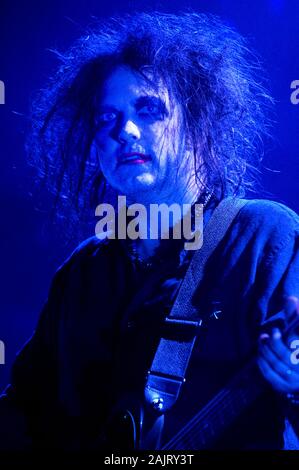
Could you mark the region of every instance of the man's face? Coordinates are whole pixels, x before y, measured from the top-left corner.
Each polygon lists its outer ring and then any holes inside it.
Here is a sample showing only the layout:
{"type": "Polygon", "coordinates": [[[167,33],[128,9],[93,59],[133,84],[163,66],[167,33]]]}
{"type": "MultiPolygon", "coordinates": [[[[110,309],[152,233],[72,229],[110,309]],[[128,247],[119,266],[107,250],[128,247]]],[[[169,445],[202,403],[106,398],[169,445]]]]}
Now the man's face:
{"type": "Polygon", "coordinates": [[[118,66],[107,78],[102,88],[96,111],[97,131],[95,141],[100,161],[100,166],[104,176],[110,185],[120,194],[126,195],[132,202],[161,202],[166,201],[179,202],[182,194],[185,190],[192,171],[190,165],[192,160],[185,148],[178,103],[170,102],[170,97],[167,89],[161,85],[158,90],[150,86],[148,82],[141,76],[125,66],[118,66]]]}

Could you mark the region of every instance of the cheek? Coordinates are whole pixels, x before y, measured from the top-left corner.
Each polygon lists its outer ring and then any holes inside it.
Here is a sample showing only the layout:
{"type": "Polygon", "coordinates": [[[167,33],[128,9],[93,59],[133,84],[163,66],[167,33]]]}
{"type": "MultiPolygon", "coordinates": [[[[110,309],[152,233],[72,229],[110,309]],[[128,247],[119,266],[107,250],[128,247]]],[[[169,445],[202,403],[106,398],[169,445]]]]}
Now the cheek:
{"type": "Polygon", "coordinates": [[[108,152],[111,146],[110,140],[108,136],[104,135],[98,135],[96,139],[96,144],[98,149],[100,153],[104,153],[108,152]]]}
{"type": "Polygon", "coordinates": [[[164,126],[158,124],[154,126],[152,126],[152,127],[147,134],[146,137],[147,142],[150,143],[153,149],[158,157],[167,154],[169,151],[169,130],[164,126]]]}
{"type": "Polygon", "coordinates": [[[111,143],[110,144],[109,139],[100,137],[98,136],[94,141],[96,149],[98,162],[101,169],[104,175],[108,174],[112,168],[114,159],[112,158],[113,150],[111,143]]]}

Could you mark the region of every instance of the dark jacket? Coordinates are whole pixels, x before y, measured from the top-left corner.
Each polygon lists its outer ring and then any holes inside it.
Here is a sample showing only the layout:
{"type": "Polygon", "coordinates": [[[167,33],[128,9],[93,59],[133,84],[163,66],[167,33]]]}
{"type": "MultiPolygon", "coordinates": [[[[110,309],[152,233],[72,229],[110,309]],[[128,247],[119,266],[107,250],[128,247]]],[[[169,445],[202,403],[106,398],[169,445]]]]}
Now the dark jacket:
{"type": "MultiPolygon", "coordinates": [[[[93,445],[114,405],[123,393],[133,391],[142,393],[145,378],[159,338],[159,330],[169,309],[188,263],[181,258],[181,246],[170,240],[164,243],[152,266],[146,269],[131,262],[126,241],[110,240],[100,241],[95,237],[83,243],[58,270],[53,280],[48,299],[42,312],[35,332],[18,355],[13,368],[11,381],[0,401],[0,448],[57,448],[74,449],[87,448],[93,445]],[[124,313],[138,292],[136,304],[128,318],[124,313]]],[[[223,311],[220,319],[209,321],[197,341],[188,371],[186,384],[178,403],[166,418],[165,439],[177,430],[227,382],[231,375],[239,369],[255,351],[259,333],[273,324],[283,326],[284,318],[282,311],[284,296],[299,294],[298,219],[295,213],[283,205],[264,200],[252,200],[242,209],[223,240],[209,260],[203,281],[199,287],[195,300],[196,307],[208,316],[216,309],[223,311]]],[[[296,407],[285,406],[285,400],[270,390],[266,397],[256,404],[219,442],[219,448],[256,448],[279,449],[285,446],[283,435],[287,415],[298,428],[296,407]]]]}

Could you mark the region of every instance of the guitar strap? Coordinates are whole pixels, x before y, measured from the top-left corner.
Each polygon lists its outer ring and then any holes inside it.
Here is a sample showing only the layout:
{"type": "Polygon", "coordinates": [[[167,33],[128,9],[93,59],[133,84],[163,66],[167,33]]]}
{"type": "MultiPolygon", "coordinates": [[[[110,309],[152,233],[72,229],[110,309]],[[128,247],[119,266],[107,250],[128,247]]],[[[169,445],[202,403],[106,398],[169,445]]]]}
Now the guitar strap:
{"type": "Polygon", "coordinates": [[[158,412],[163,413],[171,408],[178,399],[182,385],[185,381],[185,374],[202,321],[200,313],[192,304],[193,296],[203,278],[205,266],[209,258],[224,237],[240,209],[249,201],[231,197],[222,200],[214,210],[204,230],[204,237],[202,247],[195,251],[183,280],[172,308],[165,320],[162,336],[159,342],[147,379],[145,387],[145,401],[153,409],[158,412]]]}

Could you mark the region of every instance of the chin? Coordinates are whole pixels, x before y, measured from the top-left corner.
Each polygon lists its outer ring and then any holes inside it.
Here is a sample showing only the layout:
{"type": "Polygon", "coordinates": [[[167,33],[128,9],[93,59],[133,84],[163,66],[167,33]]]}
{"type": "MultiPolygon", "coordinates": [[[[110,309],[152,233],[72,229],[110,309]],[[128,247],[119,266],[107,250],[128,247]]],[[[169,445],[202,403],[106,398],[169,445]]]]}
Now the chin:
{"type": "Polygon", "coordinates": [[[149,203],[152,199],[153,195],[153,187],[144,185],[135,185],[135,186],[129,189],[128,187],[122,189],[124,190],[118,194],[126,195],[127,201],[130,204],[136,203],[143,204],[149,203]]]}
{"type": "MultiPolygon", "coordinates": [[[[138,176],[133,179],[125,181],[125,185],[120,183],[119,188],[119,192],[125,195],[129,196],[135,194],[139,194],[143,192],[144,191],[146,192],[153,189],[155,185],[155,180],[153,176],[148,174],[144,174],[138,176]]],[[[121,182],[124,183],[124,181],[121,182]]]]}

